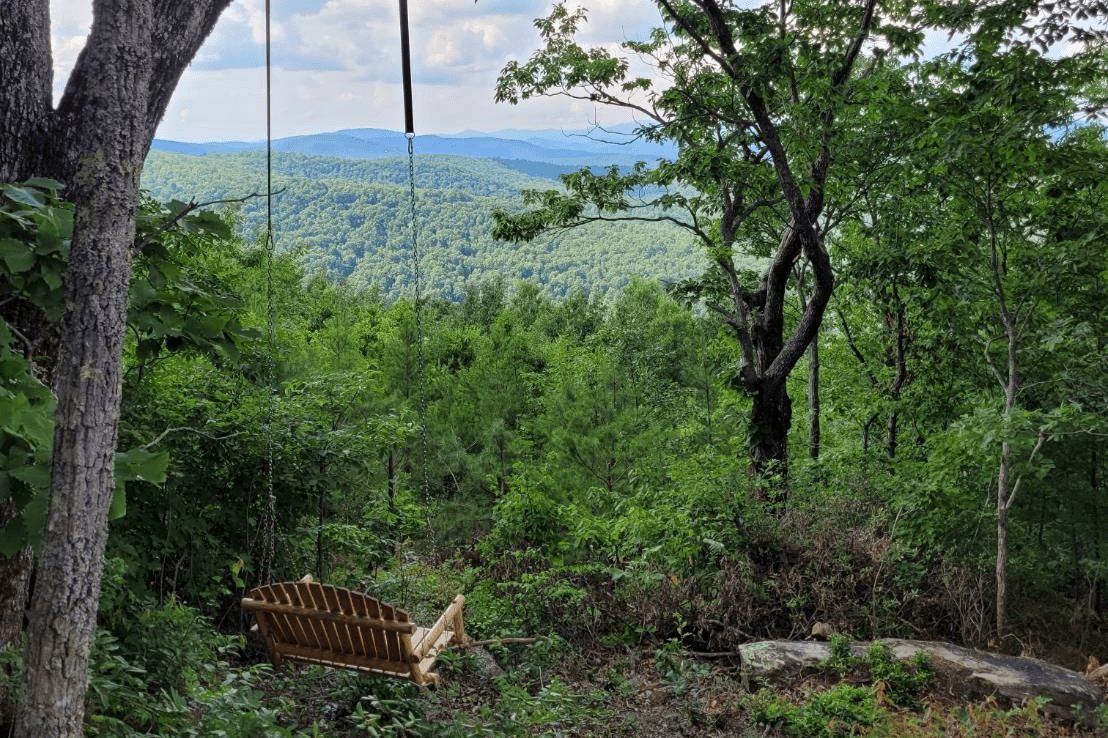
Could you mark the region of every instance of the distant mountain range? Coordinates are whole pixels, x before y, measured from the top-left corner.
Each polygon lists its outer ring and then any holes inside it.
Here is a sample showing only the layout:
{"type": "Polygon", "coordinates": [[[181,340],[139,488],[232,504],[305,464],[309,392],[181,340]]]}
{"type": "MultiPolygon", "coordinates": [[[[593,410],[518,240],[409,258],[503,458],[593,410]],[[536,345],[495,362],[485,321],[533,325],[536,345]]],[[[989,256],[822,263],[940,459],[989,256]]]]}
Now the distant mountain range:
{"type": "MultiPolygon", "coordinates": [[[[495,132],[416,136],[415,180],[418,204],[417,218],[425,293],[453,301],[463,299],[467,289],[490,280],[532,281],[556,299],[579,291],[595,295],[616,293],[637,277],[671,282],[703,273],[707,261],[690,233],[668,222],[610,221],[547,234],[528,244],[500,243],[491,237],[494,211],[518,212],[523,209],[522,190],[559,188],[558,175],[584,168],[628,167],[641,160],[650,164],[673,153],[668,147],[636,139],[627,131],[589,137],[580,132],[504,130],[495,132]]],[[[376,289],[391,298],[412,293],[410,191],[406,135],[392,131],[360,129],[278,139],[273,146],[274,217],[277,247],[295,250],[307,270],[376,289]]],[[[143,172],[142,185],[155,199],[201,202],[236,200],[266,190],[265,142],[184,143],[156,140],[143,172]]],[[[253,242],[267,222],[266,200],[254,197],[232,206],[240,235],[253,242]]]]}
{"type": "MultiPolygon", "coordinates": [[[[414,143],[417,154],[438,154],[554,165],[558,168],[545,170],[555,174],[581,167],[631,166],[640,160],[652,165],[657,159],[675,155],[671,145],[653,143],[634,137],[628,125],[610,131],[506,130],[487,133],[469,131],[450,135],[418,135],[414,143]]],[[[407,139],[405,133],[367,128],[281,138],[272,141],[275,152],[358,159],[373,159],[407,155],[407,139]]],[[[188,143],[154,139],[154,150],[191,155],[249,152],[266,149],[265,141],[188,143]]],[[[536,172],[540,167],[531,167],[529,171],[536,172]]]]}

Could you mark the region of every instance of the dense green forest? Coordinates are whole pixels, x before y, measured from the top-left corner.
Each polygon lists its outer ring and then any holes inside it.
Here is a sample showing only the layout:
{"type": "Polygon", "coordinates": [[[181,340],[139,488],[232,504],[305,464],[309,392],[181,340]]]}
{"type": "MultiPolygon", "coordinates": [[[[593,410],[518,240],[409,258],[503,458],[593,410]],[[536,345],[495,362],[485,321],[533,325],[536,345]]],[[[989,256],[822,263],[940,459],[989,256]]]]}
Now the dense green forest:
{"type": "MultiPolygon", "coordinates": [[[[491,237],[493,211],[522,209],[520,191],[551,186],[550,177],[570,170],[563,166],[436,155],[415,158],[418,239],[423,288],[452,302],[463,298],[467,287],[493,279],[534,281],[551,297],[563,297],[581,291],[601,295],[620,290],[636,277],[674,281],[697,275],[704,270],[704,255],[685,232],[669,223],[630,222],[588,227],[549,235],[530,243],[506,243],[491,237]]],[[[348,283],[380,290],[386,297],[412,293],[411,218],[408,160],[399,158],[365,160],[277,153],[273,158],[274,188],[281,191],[274,201],[278,246],[298,253],[307,271],[344,278],[348,283]]],[[[203,202],[241,198],[265,190],[265,155],[259,152],[195,156],[154,151],[147,159],[142,185],[157,199],[203,202]]],[[[238,205],[238,232],[252,237],[265,228],[265,200],[251,199],[238,205]]]]}
{"type": "MultiPolygon", "coordinates": [[[[407,161],[276,155],[276,243],[262,233],[264,171],[261,154],[150,154],[135,228],[115,478],[84,724],[87,736],[610,736],[1087,735],[1108,729],[1108,708],[1051,721],[1044,701],[960,703],[955,693],[972,679],[939,679],[926,657],[898,663],[880,646],[852,655],[849,642],[890,636],[947,641],[1079,668],[1108,654],[1108,148],[1104,54],[1092,41],[1063,59],[1011,39],[1025,21],[1039,46],[1070,39],[1070,26],[1005,2],[926,19],[931,26],[968,33],[964,47],[924,61],[915,16],[873,24],[876,1],[797,3],[745,12],[706,0],[695,7],[660,5],[669,30],[625,49],[660,64],[674,83],[654,96],[641,135],[678,144],[673,161],[543,178],[492,160],[420,156],[415,177],[427,288],[417,303],[411,293],[407,161]],[[442,654],[440,691],[316,667],[272,668],[240,605],[251,587],[307,575],[403,605],[423,624],[463,592],[470,637],[534,641],[442,654]],[[752,683],[731,659],[741,643],[809,636],[834,632],[833,658],[789,685],[752,683]]],[[[44,545],[56,405],[51,386],[75,214],[55,182],[0,184],[0,492],[5,502],[0,555],[44,545]]],[[[545,48],[504,70],[496,94],[507,103],[581,90],[608,105],[646,87],[604,49],[582,50],[573,37],[585,14],[559,5],[536,24],[545,48]]],[[[19,700],[21,649],[0,650],[0,697],[19,700]]]]}

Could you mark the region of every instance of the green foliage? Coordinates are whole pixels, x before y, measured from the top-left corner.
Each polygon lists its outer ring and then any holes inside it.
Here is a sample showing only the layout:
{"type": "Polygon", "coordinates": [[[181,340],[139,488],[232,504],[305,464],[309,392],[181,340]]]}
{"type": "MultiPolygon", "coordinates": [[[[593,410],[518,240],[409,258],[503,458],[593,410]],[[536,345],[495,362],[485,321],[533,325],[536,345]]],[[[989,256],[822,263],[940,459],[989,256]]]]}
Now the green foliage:
{"type": "MultiPolygon", "coordinates": [[[[464,300],[468,289],[500,279],[509,284],[521,279],[535,283],[549,296],[562,298],[579,291],[601,295],[618,292],[635,275],[668,280],[692,277],[703,269],[703,259],[689,239],[669,223],[617,223],[547,236],[531,244],[505,244],[492,238],[493,212],[521,210],[520,191],[548,186],[550,180],[527,175],[495,160],[420,154],[416,167],[421,269],[424,293],[456,302],[464,300]]],[[[377,290],[391,301],[412,293],[407,161],[395,158],[363,160],[274,153],[274,187],[284,189],[276,199],[276,215],[280,223],[279,247],[295,254],[306,271],[348,281],[361,289],[377,290]]],[[[146,161],[142,185],[159,199],[216,200],[264,190],[264,153],[189,155],[153,151],[146,161]]],[[[251,200],[236,206],[237,232],[249,238],[265,229],[264,201],[251,200]]]]}
{"type": "Polygon", "coordinates": [[[899,707],[917,710],[921,708],[920,696],[933,682],[935,674],[929,655],[918,649],[911,659],[903,661],[894,658],[889,648],[882,643],[875,643],[866,654],[865,661],[869,665],[871,678],[875,684],[879,682],[883,685],[885,699],[899,707]]]}
{"type": "Polygon", "coordinates": [[[760,723],[782,726],[788,735],[837,737],[856,734],[857,730],[877,725],[883,718],[881,707],[887,703],[896,707],[917,710],[923,707],[919,697],[933,682],[934,674],[929,657],[920,650],[908,661],[896,660],[887,646],[877,642],[861,657],[853,655],[849,639],[836,633],[830,640],[831,656],[819,666],[835,671],[843,683],[829,690],[809,692],[802,703],[798,705],[764,690],[749,700],[754,719],[760,723]],[[857,686],[856,672],[864,672],[870,686],[857,686]]]}
{"type": "Polygon", "coordinates": [[[572,731],[597,722],[602,724],[606,716],[600,708],[601,703],[598,695],[577,693],[556,675],[534,693],[506,679],[497,679],[499,699],[494,709],[485,710],[482,719],[490,722],[497,734],[514,738],[533,735],[536,730],[556,731],[572,731]]]}
{"type": "Polygon", "coordinates": [[[226,661],[242,646],[242,638],[220,635],[198,611],[173,600],[162,606],[130,597],[126,582],[127,566],[121,558],[106,561],[104,591],[99,617],[105,626],[98,628],[90,659],[86,735],[124,737],[153,734],[179,738],[214,735],[243,738],[293,735],[279,723],[277,710],[265,705],[261,688],[269,668],[231,669],[226,661]]]}
{"type": "Polygon", "coordinates": [[[562,547],[563,537],[568,520],[565,508],[540,490],[529,487],[524,479],[516,477],[513,488],[498,500],[493,510],[496,523],[489,535],[481,542],[481,549],[486,556],[493,555],[497,552],[516,548],[524,550],[533,548],[543,555],[552,556],[557,555],[562,547]]]}
{"type": "Polygon", "coordinates": [[[73,225],[72,207],[58,199],[59,184],[46,180],[35,180],[19,185],[0,185],[0,286],[5,297],[0,326],[0,502],[9,503],[15,512],[0,532],[0,553],[9,557],[29,544],[39,543],[45,522],[50,459],[52,455],[54,396],[42,382],[42,372],[36,366],[36,343],[44,325],[59,320],[64,306],[62,282],[73,225]]]}
{"type": "Polygon", "coordinates": [[[0,441],[0,499],[9,502],[19,513],[0,530],[0,555],[11,556],[29,544],[39,542],[44,529],[49,481],[49,465],[52,454],[54,397],[52,392],[33,375],[31,366],[20,352],[13,350],[14,339],[8,326],[0,323],[0,441]]]}
{"type": "Polygon", "coordinates": [[[374,738],[429,738],[440,734],[435,725],[427,722],[425,715],[425,701],[421,699],[418,689],[409,683],[402,683],[379,680],[373,684],[373,693],[357,701],[353,712],[348,718],[356,735],[374,738]]]}
{"type": "Polygon", "coordinates": [[[60,185],[50,180],[40,179],[19,184],[0,184],[0,278],[5,288],[4,293],[38,306],[52,323],[59,320],[64,309],[64,295],[61,289],[73,226],[73,208],[59,198],[60,185]]]}
{"type": "Polygon", "coordinates": [[[831,669],[838,673],[840,677],[844,677],[852,671],[859,664],[859,659],[853,655],[851,648],[851,641],[849,637],[840,633],[833,633],[829,639],[831,654],[820,666],[831,669]]]}
{"type": "Polygon", "coordinates": [[[829,690],[810,694],[804,704],[797,706],[764,690],[750,700],[749,706],[756,722],[771,725],[780,725],[788,735],[810,738],[843,738],[855,734],[858,729],[876,725],[878,716],[873,689],[869,687],[852,686],[843,684],[829,690]]]}
{"type": "MultiPolygon", "coordinates": [[[[0,428],[0,448],[5,448],[0,499],[10,499],[16,512],[0,533],[0,552],[9,555],[39,540],[45,516],[52,446],[54,397],[39,381],[36,359],[53,366],[49,336],[64,307],[63,279],[73,222],[72,207],[58,199],[58,184],[47,180],[35,180],[19,185],[0,185],[0,243],[4,243],[0,279],[6,289],[5,323],[0,326],[0,366],[5,374],[3,424],[0,428]]],[[[136,229],[136,266],[127,325],[137,341],[136,356],[141,364],[155,360],[161,351],[204,348],[234,356],[234,341],[246,335],[224,309],[234,301],[215,297],[187,279],[175,260],[186,247],[196,247],[196,238],[225,238],[230,234],[224,221],[208,212],[191,213],[179,202],[164,207],[146,199],[140,209],[136,229]]],[[[160,484],[164,481],[168,455],[141,448],[116,453],[116,486],[109,517],[114,520],[126,514],[125,485],[129,480],[160,484]]]]}

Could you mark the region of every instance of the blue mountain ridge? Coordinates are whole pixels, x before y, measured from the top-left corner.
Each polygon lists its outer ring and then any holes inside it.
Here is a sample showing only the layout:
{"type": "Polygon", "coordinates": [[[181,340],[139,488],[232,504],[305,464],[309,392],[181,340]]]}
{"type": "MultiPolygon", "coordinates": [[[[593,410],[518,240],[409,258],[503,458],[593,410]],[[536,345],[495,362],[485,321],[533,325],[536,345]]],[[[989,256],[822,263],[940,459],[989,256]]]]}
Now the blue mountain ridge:
{"type": "MultiPolygon", "coordinates": [[[[642,160],[650,165],[660,158],[673,156],[673,147],[635,139],[628,131],[564,132],[556,130],[527,131],[511,130],[491,133],[469,132],[445,135],[420,135],[415,138],[415,150],[421,154],[443,154],[474,158],[538,162],[568,167],[616,165],[626,167],[642,160]]],[[[280,138],[273,141],[273,151],[322,156],[334,156],[358,159],[371,159],[406,155],[408,142],[405,133],[366,128],[280,138]]],[[[154,139],[152,149],[189,155],[198,155],[264,150],[265,141],[246,142],[238,141],[191,143],[154,139]]]]}

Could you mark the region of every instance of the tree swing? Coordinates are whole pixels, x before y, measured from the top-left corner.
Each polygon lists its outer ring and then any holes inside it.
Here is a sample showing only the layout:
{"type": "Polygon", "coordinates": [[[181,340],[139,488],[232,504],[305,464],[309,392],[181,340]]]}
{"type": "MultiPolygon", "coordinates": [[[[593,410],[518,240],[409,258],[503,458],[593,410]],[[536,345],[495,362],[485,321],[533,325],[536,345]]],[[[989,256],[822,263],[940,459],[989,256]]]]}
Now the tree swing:
{"type": "MultiPolygon", "coordinates": [[[[431,671],[439,652],[449,644],[466,644],[463,616],[464,597],[459,594],[430,628],[415,626],[407,612],[361,593],[312,581],[310,574],[299,581],[263,585],[251,590],[241,602],[243,608],[252,613],[256,629],[264,641],[271,661],[277,666],[287,660],[351,669],[410,680],[421,685],[438,685],[439,677],[431,671]]],[[[267,457],[268,499],[263,521],[263,548],[260,571],[262,580],[268,578],[273,559],[273,539],[276,502],[273,475],[273,417],[275,333],[272,256],[274,248],[272,220],[272,170],[270,2],[266,2],[267,215],[268,285],[268,331],[269,353],[267,408],[267,457]]],[[[416,235],[412,97],[408,31],[407,0],[399,0],[406,135],[408,142],[415,308],[420,380],[420,413],[425,417],[419,259],[416,235]]],[[[427,482],[426,428],[423,422],[424,487],[427,482]]]]}

